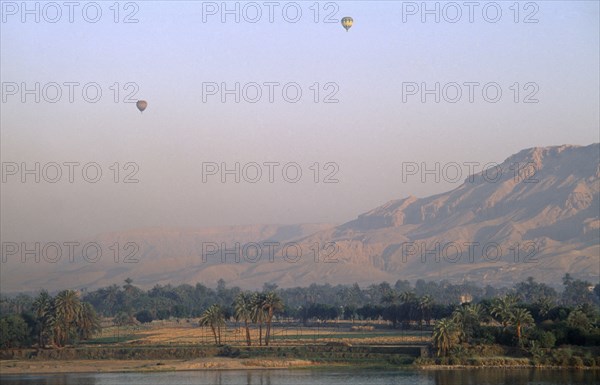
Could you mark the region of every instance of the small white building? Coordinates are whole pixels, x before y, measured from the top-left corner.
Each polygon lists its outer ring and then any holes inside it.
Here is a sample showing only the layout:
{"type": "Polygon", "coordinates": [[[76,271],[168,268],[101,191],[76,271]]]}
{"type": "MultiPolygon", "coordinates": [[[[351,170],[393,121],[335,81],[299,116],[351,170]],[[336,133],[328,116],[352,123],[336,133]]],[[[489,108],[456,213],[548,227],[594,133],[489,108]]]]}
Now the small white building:
{"type": "Polygon", "coordinates": [[[472,302],[473,298],[471,294],[462,294],[460,297],[460,303],[463,304],[472,302]]]}

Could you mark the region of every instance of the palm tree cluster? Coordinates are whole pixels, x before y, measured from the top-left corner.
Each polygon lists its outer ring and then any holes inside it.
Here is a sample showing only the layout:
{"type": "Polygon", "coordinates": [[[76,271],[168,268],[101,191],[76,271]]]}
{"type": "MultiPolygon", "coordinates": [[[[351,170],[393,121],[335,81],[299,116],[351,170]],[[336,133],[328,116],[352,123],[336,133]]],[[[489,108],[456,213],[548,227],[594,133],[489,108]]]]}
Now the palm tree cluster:
{"type": "Polygon", "coordinates": [[[507,295],[503,297],[495,299],[492,304],[490,311],[491,315],[501,322],[504,328],[508,327],[510,325],[514,326],[517,335],[517,339],[520,345],[522,338],[522,328],[534,324],[534,320],[529,310],[517,306],[517,298],[511,295],[507,295]]]}
{"type": "Polygon", "coordinates": [[[463,304],[455,309],[451,316],[451,320],[457,327],[459,333],[458,336],[460,342],[470,342],[474,334],[478,331],[480,324],[486,316],[484,309],[481,304],[463,304]]]}
{"type": "Polygon", "coordinates": [[[442,319],[437,322],[434,328],[433,337],[433,344],[439,356],[447,354],[451,348],[462,342],[471,342],[474,335],[480,330],[482,322],[487,322],[494,318],[504,329],[513,328],[516,334],[518,344],[522,347],[523,335],[523,329],[535,323],[531,312],[525,308],[517,306],[518,302],[518,298],[511,295],[507,295],[503,297],[494,299],[487,310],[482,304],[463,304],[455,309],[451,317],[442,319]]]}
{"type": "MultiPolygon", "coordinates": [[[[264,339],[264,344],[268,346],[271,338],[272,324],[273,319],[276,313],[283,310],[283,300],[274,292],[261,293],[241,292],[235,299],[233,306],[235,320],[244,324],[246,344],[250,347],[252,343],[250,331],[250,327],[253,322],[258,326],[259,333],[258,342],[261,347],[263,344],[263,327],[265,328],[264,339]]],[[[215,344],[220,345],[221,341],[222,328],[226,326],[223,310],[219,305],[215,304],[206,309],[200,318],[200,326],[210,326],[215,340],[215,344]]]]}
{"type": "Polygon", "coordinates": [[[100,324],[99,319],[94,309],[89,303],[80,301],[78,294],[72,290],[64,290],[57,294],[54,298],[49,295],[47,291],[42,291],[36,298],[33,304],[38,343],[40,347],[51,345],[60,347],[78,340],[87,340],[96,332],[100,330],[100,324]]]}
{"type": "Polygon", "coordinates": [[[199,322],[201,326],[209,326],[213,333],[216,345],[221,345],[221,328],[225,326],[225,321],[222,309],[219,305],[215,304],[206,309],[200,318],[199,322]]]}
{"type": "Polygon", "coordinates": [[[437,356],[446,356],[450,349],[458,343],[459,333],[458,328],[455,322],[448,318],[445,318],[438,321],[435,326],[434,331],[432,338],[433,340],[433,344],[437,351],[437,356]]]}
{"type": "Polygon", "coordinates": [[[425,323],[429,325],[432,319],[432,310],[434,306],[434,302],[432,296],[428,295],[417,297],[415,293],[411,291],[406,291],[398,293],[392,290],[387,292],[382,296],[381,303],[386,306],[382,315],[384,319],[391,321],[395,327],[398,322],[401,322],[407,329],[411,323],[416,322],[421,326],[425,323]]]}

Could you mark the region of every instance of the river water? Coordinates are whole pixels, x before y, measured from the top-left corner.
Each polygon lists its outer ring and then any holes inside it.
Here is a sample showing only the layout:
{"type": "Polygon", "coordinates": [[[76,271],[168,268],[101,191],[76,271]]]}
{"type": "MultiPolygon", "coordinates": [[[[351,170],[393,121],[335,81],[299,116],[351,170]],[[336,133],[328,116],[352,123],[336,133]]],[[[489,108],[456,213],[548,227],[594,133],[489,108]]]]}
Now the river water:
{"type": "Polygon", "coordinates": [[[0,376],[0,384],[5,385],[175,385],[330,385],[473,385],[555,385],[562,384],[585,385],[600,385],[600,371],[539,370],[519,369],[476,369],[421,371],[406,370],[396,371],[318,369],[316,370],[241,370],[146,373],[105,373],[0,376]]]}

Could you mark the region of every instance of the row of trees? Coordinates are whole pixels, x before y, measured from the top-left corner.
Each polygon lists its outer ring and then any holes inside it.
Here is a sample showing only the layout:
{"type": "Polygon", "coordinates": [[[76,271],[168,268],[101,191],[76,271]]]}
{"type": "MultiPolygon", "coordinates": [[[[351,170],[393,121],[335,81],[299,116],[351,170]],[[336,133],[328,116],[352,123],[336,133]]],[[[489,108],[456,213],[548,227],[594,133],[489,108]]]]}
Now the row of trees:
{"type": "Polygon", "coordinates": [[[519,303],[519,298],[513,294],[501,297],[474,304],[465,304],[458,306],[449,316],[436,321],[432,340],[438,356],[448,355],[454,347],[460,344],[481,344],[498,343],[502,345],[515,345],[524,349],[551,348],[557,343],[576,345],[600,345],[600,312],[598,308],[585,303],[576,307],[554,306],[542,297],[534,304],[519,303]]]}
{"type": "MultiPolygon", "coordinates": [[[[448,319],[459,325],[455,316],[456,304],[467,298],[482,307],[485,317],[479,322],[486,326],[491,318],[504,328],[521,334],[523,328],[512,325],[509,315],[515,306],[529,311],[537,324],[550,320],[566,321],[576,305],[585,307],[583,311],[593,324],[595,319],[587,309],[600,305],[600,284],[593,288],[589,282],[574,279],[567,273],[563,279],[563,291],[559,294],[554,288],[530,278],[511,289],[480,288],[469,283],[454,285],[444,281],[437,283],[418,280],[413,287],[408,281],[398,281],[393,286],[385,282],[362,288],[355,284],[350,286],[312,285],[302,288],[279,289],[275,284],[265,284],[261,292],[245,292],[236,287],[228,288],[222,279],[214,290],[203,285],[156,286],[148,291],[141,290],[128,278],[122,287],[114,285],[83,294],[81,301],[76,292],[64,291],[53,297],[44,291],[36,297],[24,295],[0,298],[0,326],[7,332],[2,335],[2,346],[9,346],[19,339],[14,335],[24,335],[19,330],[31,331],[33,338],[40,346],[49,345],[62,346],[73,341],[89,338],[98,325],[94,309],[105,316],[114,318],[116,326],[133,322],[149,322],[155,319],[204,317],[208,308],[213,315],[207,318],[206,325],[214,325],[215,342],[219,344],[222,325],[217,320],[236,319],[245,324],[247,344],[252,344],[249,331],[253,323],[259,328],[258,344],[268,344],[271,336],[271,324],[275,314],[304,321],[338,319],[355,320],[382,319],[390,321],[394,327],[430,327],[434,320],[448,319]],[[496,298],[513,298],[514,303],[506,305],[505,313],[492,311],[492,302],[496,303],[496,298]],[[444,292],[445,296],[438,297],[432,293],[444,292]]],[[[466,334],[477,335],[481,328],[471,327],[466,334]]],[[[557,334],[557,338],[567,341],[566,337],[557,334]]]]}
{"type": "Polygon", "coordinates": [[[99,318],[91,304],[81,301],[77,292],[70,290],[63,290],[53,297],[43,290],[33,301],[30,309],[24,311],[20,314],[14,314],[4,317],[0,320],[0,347],[17,347],[31,344],[35,341],[40,347],[47,346],[61,347],[79,340],[87,340],[96,332],[100,330],[99,318]]]}
{"type": "MultiPolygon", "coordinates": [[[[266,326],[264,338],[265,345],[269,345],[271,334],[271,328],[273,319],[276,313],[281,311],[284,307],[282,300],[275,292],[242,292],[237,295],[233,304],[234,310],[234,316],[237,322],[243,322],[245,331],[246,343],[250,347],[252,343],[250,329],[251,322],[257,324],[259,332],[259,345],[263,345],[263,325],[266,326]]],[[[200,318],[200,325],[210,327],[214,336],[215,344],[221,345],[221,331],[225,324],[225,315],[220,305],[214,304],[207,309],[200,318]]]]}
{"type": "MultiPolygon", "coordinates": [[[[559,293],[556,289],[545,284],[536,282],[531,278],[519,283],[512,288],[481,287],[473,283],[454,284],[447,281],[438,282],[418,280],[413,284],[405,280],[398,280],[394,285],[384,282],[363,287],[357,284],[332,286],[327,284],[282,289],[273,284],[265,284],[262,292],[276,292],[282,299],[285,304],[284,315],[295,317],[305,317],[308,311],[324,313],[325,309],[317,309],[314,305],[328,305],[328,313],[337,312],[343,306],[344,317],[351,318],[357,309],[370,305],[386,304],[388,298],[398,298],[402,293],[409,292],[418,298],[428,296],[435,299],[438,305],[449,305],[459,303],[462,296],[470,296],[476,302],[505,295],[511,292],[516,293],[521,301],[532,303],[543,297],[552,303],[570,306],[587,303],[600,305],[600,285],[596,285],[593,293],[589,291],[590,283],[566,275],[563,281],[563,291],[559,293]],[[305,315],[297,313],[301,307],[305,315]]],[[[213,304],[219,304],[226,316],[233,315],[233,300],[243,291],[237,287],[227,287],[224,281],[220,280],[215,288],[210,288],[200,283],[194,285],[184,284],[175,286],[169,285],[157,285],[148,290],[143,290],[133,284],[132,279],[127,279],[122,286],[112,285],[92,291],[83,291],[83,301],[91,303],[98,313],[107,317],[113,317],[120,313],[132,315],[146,310],[153,319],[199,317],[203,311],[213,304]]],[[[0,315],[15,313],[19,314],[31,308],[33,297],[26,295],[19,295],[12,297],[0,296],[0,315]]]]}

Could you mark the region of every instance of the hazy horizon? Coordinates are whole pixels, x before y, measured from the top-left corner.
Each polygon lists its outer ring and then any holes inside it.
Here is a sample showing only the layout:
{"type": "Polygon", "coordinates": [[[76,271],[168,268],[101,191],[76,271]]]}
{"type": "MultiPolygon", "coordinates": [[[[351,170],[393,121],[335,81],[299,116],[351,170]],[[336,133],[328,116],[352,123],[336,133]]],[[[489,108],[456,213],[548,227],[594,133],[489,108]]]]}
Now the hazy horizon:
{"type": "MultiPolygon", "coordinates": [[[[77,240],[108,232],[149,227],[204,227],[255,224],[343,223],[388,201],[413,195],[423,197],[452,190],[467,177],[466,168],[458,183],[403,175],[403,165],[480,162],[477,171],[488,162],[500,163],[522,149],[566,144],[585,145],[599,142],[599,4],[595,2],[532,2],[538,9],[522,4],[517,16],[509,3],[501,3],[502,15],[498,23],[483,19],[480,3],[470,24],[466,8],[457,24],[444,20],[454,15],[445,2],[440,2],[441,21],[408,14],[402,2],[321,2],[317,24],[312,2],[299,2],[302,12],[299,22],[287,22],[281,13],[286,1],[274,10],[274,23],[268,22],[268,9],[262,7],[262,18],[256,23],[246,21],[254,15],[246,2],[227,4],[247,11],[237,24],[232,15],[215,14],[201,2],[139,2],[136,10],[121,3],[118,16],[108,3],[101,3],[102,17],[95,23],[82,19],[81,6],[75,10],[73,23],[68,22],[66,7],[58,23],[47,22],[55,13],[40,1],[40,23],[31,14],[24,20],[3,2],[0,44],[2,89],[0,146],[3,169],[0,228],[1,241],[77,240]],[[456,103],[411,94],[406,86],[423,83],[461,84],[462,98],[456,103]],[[61,165],[62,179],[56,183],[35,182],[30,174],[22,184],[20,174],[4,175],[13,164],[32,166],[37,162],[54,176],[53,164],[61,165]],[[251,180],[255,164],[261,165],[261,181],[235,183],[231,174],[223,184],[218,173],[203,177],[203,168],[237,162],[251,180]],[[297,163],[302,171],[301,181],[293,184],[276,171],[274,184],[268,181],[264,162],[297,163]],[[303,92],[299,103],[288,102],[276,91],[273,103],[268,102],[266,83],[297,84],[303,92]],[[478,91],[470,104],[464,83],[499,84],[503,93],[497,102],[486,101],[478,91]],[[237,81],[248,93],[236,104],[233,95],[203,95],[214,84],[232,87],[237,81]],[[78,170],[93,161],[103,173],[99,183],[84,181],[78,170]],[[80,92],[83,84],[98,83],[103,93],[96,104],[84,100],[80,92]],[[41,102],[34,102],[35,95],[12,94],[12,85],[32,87],[39,81],[41,102]],[[130,100],[147,99],[148,108],[140,114],[133,103],[122,102],[137,87],[130,100]],[[74,183],[67,181],[65,162],[77,162],[74,183]],[[54,82],[62,86],[62,99],[53,104],[54,90],[43,86],[54,82]],[[352,16],[355,24],[347,33],[338,22],[344,16],[352,16]],[[63,83],[79,82],[71,104],[63,83]],[[254,97],[255,84],[261,85],[262,97],[256,104],[246,101],[254,97]],[[322,22],[332,12],[332,23],[322,22]],[[315,162],[320,172],[315,183],[315,162]],[[128,16],[138,23],[124,23],[128,16]],[[137,183],[124,183],[128,176],[137,183]]],[[[456,89],[449,85],[445,97],[452,98],[456,89]]]]}

